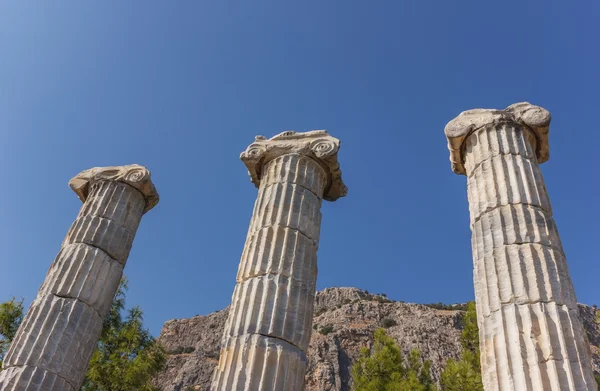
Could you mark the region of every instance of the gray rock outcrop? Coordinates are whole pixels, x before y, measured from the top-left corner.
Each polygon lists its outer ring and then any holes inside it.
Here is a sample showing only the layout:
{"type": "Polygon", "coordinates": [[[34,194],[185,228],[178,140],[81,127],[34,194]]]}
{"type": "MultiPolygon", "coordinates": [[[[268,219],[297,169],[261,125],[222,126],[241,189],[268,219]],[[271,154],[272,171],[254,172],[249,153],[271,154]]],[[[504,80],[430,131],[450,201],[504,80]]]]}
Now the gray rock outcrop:
{"type": "MultiPolygon", "coordinates": [[[[351,383],[350,376],[351,365],[358,356],[361,348],[372,344],[373,333],[376,328],[397,323],[387,328],[387,333],[395,338],[406,354],[413,348],[421,349],[424,359],[432,360],[432,375],[438,381],[447,359],[460,357],[461,347],[459,341],[463,312],[456,310],[439,310],[422,305],[391,301],[380,295],[374,295],[355,288],[328,288],[316,294],[312,337],[309,345],[307,371],[304,379],[307,391],[349,391],[351,383]]],[[[155,379],[155,383],[163,391],[206,391],[210,389],[212,370],[218,363],[219,343],[227,316],[227,309],[204,316],[172,320],[165,323],[159,339],[169,352],[167,369],[155,379]]],[[[600,328],[597,323],[597,310],[588,306],[580,305],[583,323],[587,331],[593,355],[594,370],[600,371],[600,328]]]]}

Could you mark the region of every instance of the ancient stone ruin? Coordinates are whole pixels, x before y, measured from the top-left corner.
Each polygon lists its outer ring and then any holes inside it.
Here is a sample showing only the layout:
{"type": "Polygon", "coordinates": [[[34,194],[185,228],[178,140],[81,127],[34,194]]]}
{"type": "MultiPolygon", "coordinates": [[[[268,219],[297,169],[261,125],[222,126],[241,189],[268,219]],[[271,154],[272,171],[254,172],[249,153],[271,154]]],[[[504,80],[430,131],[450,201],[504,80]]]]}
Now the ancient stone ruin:
{"type": "Polygon", "coordinates": [[[321,214],[320,210],[322,199],[333,201],[346,195],[347,189],[342,180],[337,157],[340,142],[323,131],[300,133],[289,131],[280,134],[268,140],[260,135],[240,156],[248,170],[252,181],[259,190],[238,271],[237,282],[223,336],[219,363],[214,373],[212,391],[245,390],[303,390],[307,362],[306,353],[310,341],[317,273],[317,251],[320,233],[321,214]]]}
{"type": "MultiPolygon", "coordinates": [[[[373,334],[378,328],[385,327],[387,335],[394,339],[405,355],[412,349],[418,349],[422,354],[422,359],[431,361],[431,375],[438,385],[443,371],[450,359],[459,360],[463,351],[460,340],[464,313],[459,306],[446,306],[442,310],[425,305],[395,301],[380,295],[354,288],[332,287],[316,292],[314,306],[313,329],[307,355],[308,363],[304,381],[304,391],[352,391],[351,369],[362,349],[373,346],[373,334]]],[[[219,360],[220,342],[228,315],[228,308],[210,314],[166,321],[158,339],[168,353],[166,368],[154,380],[154,385],[162,391],[208,391],[211,386],[211,379],[219,360]]],[[[579,309],[593,354],[593,369],[600,373],[600,323],[596,321],[600,315],[600,309],[580,304],[579,309]]]]}
{"type": "Polygon", "coordinates": [[[0,376],[0,391],[77,391],[83,382],[89,361],[99,339],[104,319],[108,314],[122,275],[142,215],[158,203],[159,198],[147,169],[138,165],[115,167],[93,168],[82,172],[68,183],[84,203],[75,221],[68,232],[61,248],[23,321],[5,358],[0,376]]]}
{"type": "MultiPolygon", "coordinates": [[[[300,133],[288,131],[268,139],[260,135],[241,155],[252,181],[259,190],[238,271],[230,308],[213,325],[223,331],[217,365],[215,353],[211,387],[212,391],[301,391],[306,385],[336,390],[348,387],[350,355],[356,356],[359,346],[352,333],[359,329],[364,341],[371,337],[375,324],[355,321],[370,312],[389,320],[388,326],[409,318],[428,334],[447,328],[447,335],[436,343],[457,357],[457,335],[452,333],[458,315],[454,310],[443,313],[380,299],[373,303],[368,292],[335,290],[322,294],[321,302],[338,300],[335,314],[314,313],[322,200],[334,201],[347,194],[337,157],[340,141],[323,130],[300,133]],[[308,364],[309,344],[320,358],[332,356],[340,361],[335,365],[308,364]],[[334,330],[333,323],[354,328],[330,343],[325,336],[334,330]],[[314,317],[328,318],[327,329],[321,324],[322,337],[312,334],[314,317]],[[312,381],[305,379],[306,369],[323,374],[312,381]]],[[[453,172],[467,176],[474,268],[474,280],[480,338],[483,379],[486,391],[597,390],[591,365],[598,365],[598,354],[592,358],[580,312],[591,313],[589,309],[579,309],[540,168],[549,157],[548,133],[551,115],[543,108],[522,102],[502,110],[471,110],[462,113],[445,127],[453,172]]],[[[140,220],[159,200],[147,168],[133,165],[89,169],[68,182],[84,203],[23,322],[5,358],[0,381],[1,391],[78,391],[123,272],[140,220]]],[[[443,358],[439,356],[433,370],[438,378],[443,358]]],[[[415,335],[397,334],[412,341],[415,335]]]]}
{"type": "Polygon", "coordinates": [[[545,109],[526,103],[517,103],[503,110],[490,110],[480,109],[465,111],[449,123],[445,128],[453,171],[467,176],[474,269],[474,280],[480,338],[483,382],[486,390],[597,390],[596,383],[592,373],[590,352],[577,306],[577,301],[541,171],[538,165],[549,159],[548,133],[551,116],[545,109]]]}

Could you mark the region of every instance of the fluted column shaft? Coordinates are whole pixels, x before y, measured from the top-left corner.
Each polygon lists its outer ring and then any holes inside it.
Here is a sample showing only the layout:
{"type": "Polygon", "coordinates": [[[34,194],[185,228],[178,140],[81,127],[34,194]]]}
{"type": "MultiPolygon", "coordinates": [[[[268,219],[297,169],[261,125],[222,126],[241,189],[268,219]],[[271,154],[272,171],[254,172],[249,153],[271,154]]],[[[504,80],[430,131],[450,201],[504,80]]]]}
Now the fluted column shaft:
{"type": "Polygon", "coordinates": [[[317,273],[317,252],[321,215],[320,208],[327,175],[318,163],[309,157],[296,154],[288,154],[274,159],[266,165],[237,276],[237,281],[223,338],[223,351],[213,386],[214,390],[298,390],[303,388],[306,359],[306,352],[310,338],[317,273]]]}
{"type": "Polygon", "coordinates": [[[565,256],[554,220],[546,189],[536,154],[540,149],[540,139],[533,130],[520,121],[507,120],[491,123],[471,131],[464,140],[462,149],[465,172],[468,178],[468,197],[471,220],[475,291],[480,338],[482,375],[486,391],[495,390],[525,391],[530,390],[597,390],[591,367],[590,354],[565,256]]]}
{"type": "Polygon", "coordinates": [[[288,131],[267,140],[259,135],[241,156],[248,169],[252,180],[259,189],[237,275],[237,281],[223,335],[219,364],[215,370],[211,390],[216,391],[299,391],[304,389],[304,378],[307,364],[306,353],[310,341],[317,273],[317,250],[319,242],[321,217],[320,209],[323,198],[332,201],[346,195],[347,188],[343,183],[337,159],[339,141],[323,131],[300,133],[288,131]]]}
{"type": "MultiPolygon", "coordinates": [[[[5,357],[3,370],[0,374],[0,391],[74,391],[79,390],[102,329],[103,321],[109,311],[116,292],[142,215],[148,208],[146,197],[142,192],[129,184],[100,177],[86,183],[85,202],[64,240],[60,251],[50,268],[36,298],[29,309],[5,357]]],[[[137,166],[124,166],[139,170],[146,170],[137,166]]]]}

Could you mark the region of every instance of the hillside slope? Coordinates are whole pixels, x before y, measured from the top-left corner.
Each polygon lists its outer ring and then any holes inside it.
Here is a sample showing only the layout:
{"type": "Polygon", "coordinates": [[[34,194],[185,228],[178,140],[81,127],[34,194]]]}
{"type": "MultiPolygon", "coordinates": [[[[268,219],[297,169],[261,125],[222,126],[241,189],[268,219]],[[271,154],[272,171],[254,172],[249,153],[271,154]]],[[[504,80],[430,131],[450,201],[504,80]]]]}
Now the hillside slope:
{"type": "MultiPolygon", "coordinates": [[[[355,288],[328,288],[316,294],[314,325],[308,354],[309,362],[306,378],[306,391],[346,391],[350,389],[350,369],[361,348],[371,345],[374,330],[385,325],[389,335],[393,336],[406,353],[413,348],[418,348],[426,359],[431,360],[433,376],[438,381],[447,359],[459,357],[461,349],[459,341],[462,311],[434,309],[423,305],[390,301],[383,296],[370,294],[355,288]]],[[[209,390],[212,372],[218,361],[220,337],[227,317],[227,309],[204,316],[198,316],[188,319],[171,320],[165,323],[159,339],[169,353],[166,370],[155,379],[155,384],[164,391],[209,390]]],[[[600,328],[596,321],[597,309],[580,304],[580,311],[582,315],[594,357],[594,369],[600,372],[600,328]]]]}

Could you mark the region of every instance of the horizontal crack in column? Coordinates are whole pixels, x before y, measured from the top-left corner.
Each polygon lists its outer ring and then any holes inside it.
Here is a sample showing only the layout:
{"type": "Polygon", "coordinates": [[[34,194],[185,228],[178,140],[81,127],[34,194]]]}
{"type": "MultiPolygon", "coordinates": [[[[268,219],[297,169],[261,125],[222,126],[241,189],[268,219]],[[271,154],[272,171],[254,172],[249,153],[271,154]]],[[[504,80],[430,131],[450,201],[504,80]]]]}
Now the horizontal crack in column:
{"type": "Polygon", "coordinates": [[[258,278],[268,276],[270,275],[275,276],[280,276],[280,275],[295,281],[301,284],[305,284],[309,283],[301,280],[282,272],[277,271],[279,272],[262,272],[255,274],[249,275],[247,278],[243,279],[237,280],[238,283],[241,283],[246,282],[254,278],[258,278]]]}
{"type": "Polygon", "coordinates": [[[241,334],[244,335],[260,335],[264,337],[271,338],[285,342],[292,346],[296,348],[303,353],[305,353],[303,350],[292,342],[285,339],[281,337],[267,334],[257,333],[252,333],[250,334],[241,334]]]}
{"type": "Polygon", "coordinates": [[[467,178],[472,178],[472,176],[478,168],[485,162],[490,160],[494,157],[501,156],[518,156],[522,157],[527,160],[533,160],[533,158],[529,158],[522,154],[518,153],[514,153],[508,152],[510,153],[499,152],[501,153],[492,153],[488,158],[484,159],[479,162],[472,168],[471,173],[472,175],[470,175],[466,174],[467,178]]]}
{"type": "MultiPolygon", "coordinates": [[[[566,304],[561,304],[556,301],[552,300],[543,300],[535,300],[530,302],[522,303],[518,303],[513,301],[505,302],[500,303],[501,307],[492,311],[490,311],[488,315],[483,314],[483,318],[490,318],[494,314],[502,310],[504,308],[501,306],[508,306],[512,305],[523,306],[528,306],[540,303],[545,304],[556,304],[557,306],[564,307],[568,310],[573,311],[577,310],[577,307],[570,307],[566,304]]],[[[577,303],[574,305],[577,306],[577,303]]]]}
{"type": "Polygon", "coordinates": [[[485,211],[480,212],[478,216],[474,218],[474,222],[471,225],[471,227],[480,220],[483,215],[487,214],[497,209],[508,206],[520,206],[518,205],[527,206],[540,210],[544,213],[547,214],[549,219],[552,219],[552,215],[551,211],[549,211],[538,205],[521,202],[514,203],[510,202],[509,203],[496,205],[497,206],[487,208],[485,211]]]}
{"type": "Polygon", "coordinates": [[[317,241],[306,234],[300,230],[296,228],[291,228],[291,227],[279,224],[274,224],[276,225],[261,225],[261,226],[250,233],[249,238],[253,238],[257,233],[263,229],[270,228],[282,227],[282,228],[297,232],[306,238],[313,242],[314,245],[318,246],[318,241],[317,241]]]}
{"type": "Polygon", "coordinates": [[[103,316],[98,312],[98,310],[84,301],[80,299],[75,297],[71,297],[54,293],[51,292],[50,294],[55,297],[64,299],[69,300],[73,300],[77,302],[79,302],[90,308],[103,320],[104,320],[103,316]]]}
{"type": "Polygon", "coordinates": [[[503,244],[498,247],[494,247],[489,251],[484,250],[482,254],[484,256],[473,260],[476,262],[481,262],[485,261],[485,255],[492,255],[496,250],[500,250],[510,246],[537,245],[554,251],[563,256],[566,261],[566,256],[563,250],[552,245],[545,244],[538,242],[517,242],[513,243],[503,244]]]}
{"type": "Polygon", "coordinates": [[[4,371],[10,368],[35,368],[43,370],[43,371],[51,373],[59,378],[63,380],[68,384],[75,390],[77,391],[77,387],[76,387],[68,380],[59,374],[52,371],[44,367],[33,366],[24,364],[25,365],[11,365],[7,367],[3,367],[0,371],[4,371]]]}
{"type": "Polygon", "coordinates": [[[108,217],[102,216],[98,214],[91,213],[87,213],[79,216],[74,220],[76,221],[82,218],[89,217],[96,218],[109,221],[120,227],[125,231],[135,237],[137,229],[136,231],[132,231],[125,226],[112,219],[108,217]]]}
{"type": "Polygon", "coordinates": [[[261,333],[255,332],[257,333],[247,333],[232,335],[224,335],[222,339],[221,338],[220,348],[225,349],[229,340],[234,339],[240,339],[245,336],[260,336],[277,340],[285,343],[296,349],[306,355],[306,352],[298,346],[292,342],[287,340],[284,338],[267,334],[261,333]]]}
{"type": "Polygon", "coordinates": [[[261,189],[266,189],[277,184],[292,184],[302,188],[306,190],[315,196],[318,200],[322,200],[322,196],[317,195],[316,193],[309,188],[297,182],[293,181],[281,181],[277,180],[271,182],[263,188],[261,189]]]}
{"type": "Polygon", "coordinates": [[[95,248],[101,251],[105,254],[112,260],[116,262],[120,265],[124,266],[124,263],[122,263],[118,260],[114,258],[107,252],[103,249],[99,247],[89,243],[80,241],[76,241],[74,242],[69,242],[61,248],[61,250],[65,248],[66,246],[71,245],[75,245],[80,244],[89,246],[93,248],[95,248]]]}

